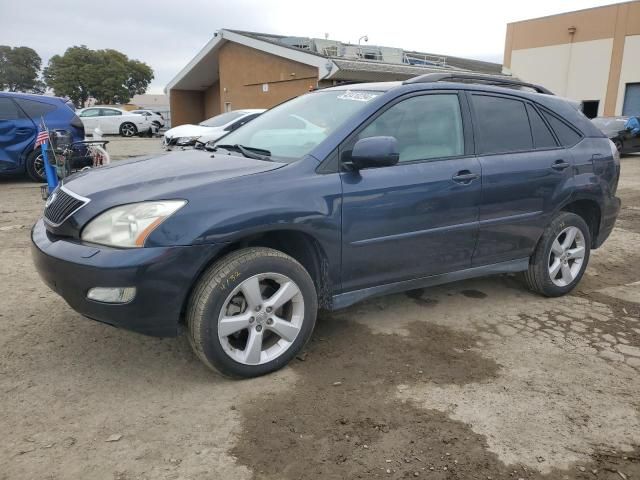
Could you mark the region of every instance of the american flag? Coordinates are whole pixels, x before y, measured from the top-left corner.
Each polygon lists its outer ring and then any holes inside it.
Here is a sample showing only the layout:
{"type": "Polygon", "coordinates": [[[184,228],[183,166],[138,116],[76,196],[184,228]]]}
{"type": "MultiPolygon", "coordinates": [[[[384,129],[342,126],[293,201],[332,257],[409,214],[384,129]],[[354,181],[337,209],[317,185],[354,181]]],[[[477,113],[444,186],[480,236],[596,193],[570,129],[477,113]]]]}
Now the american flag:
{"type": "Polygon", "coordinates": [[[35,149],[40,146],[49,141],[49,134],[47,129],[46,128],[43,123],[39,126],[39,131],[35,142],[34,149],[35,149]]]}

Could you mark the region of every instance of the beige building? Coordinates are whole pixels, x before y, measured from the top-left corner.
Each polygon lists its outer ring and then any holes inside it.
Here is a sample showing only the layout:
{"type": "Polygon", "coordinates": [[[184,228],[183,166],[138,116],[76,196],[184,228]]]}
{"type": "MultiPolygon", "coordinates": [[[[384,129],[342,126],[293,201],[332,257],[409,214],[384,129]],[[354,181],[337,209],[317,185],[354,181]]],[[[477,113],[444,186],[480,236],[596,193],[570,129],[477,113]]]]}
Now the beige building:
{"type": "Polygon", "coordinates": [[[342,82],[402,80],[426,73],[441,72],[470,72],[500,74],[502,66],[498,64],[461,58],[410,51],[399,48],[345,43],[336,40],[276,35],[223,29],[219,31],[171,81],[164,90],[169,94],[172,126],[188,123],[196,123],[222,112],[246,108],[269,108],[314,88],[329,86],[342,82]]]}
{"type": "Polygon", "coordinates": [[[504,58],[504,72],[512,74],[526,81],[543,85],[558,95],[584,102],[584,109],[586,116],[640,115],[640,1],[628,2],[511,23],[507,27],[504,58]]]}

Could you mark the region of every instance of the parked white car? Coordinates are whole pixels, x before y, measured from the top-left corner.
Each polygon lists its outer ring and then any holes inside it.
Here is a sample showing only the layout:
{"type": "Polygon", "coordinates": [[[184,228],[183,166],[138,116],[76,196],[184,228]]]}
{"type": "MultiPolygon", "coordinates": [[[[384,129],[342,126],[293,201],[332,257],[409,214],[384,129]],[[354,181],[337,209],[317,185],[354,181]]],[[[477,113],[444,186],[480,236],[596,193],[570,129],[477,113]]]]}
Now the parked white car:
{"type": "Polygon", "coordinates": [[[162,128],[165,124],[165,120],[161,113],[152,111],[152,110],[141,109],[139,110],[134,110],[130,113],[140,114],[145,116],[149,118],[153,124],[155,124],[158,128],[162,128]]]}
{"type": "Polygon", "coordinates": [[[91,107],[77,110],[76,113],[82,122],[86,131],[92,131],[97,127],[105,134],[118,134],[128,138],[140,134],[155,133],[158,131],[158,127],[152,124],[151,120],[146,116],[113,107],[103,107],[91,107]]]}
{"type": "Polygon", "coordinates": [[[205,143],[217,140],[229,132],[236,129],[250,121],[265,111],[264,109],[246,109],[244,110],[237,110],[220,114],[202,122],[197,125],[189,124],[181,125],[168,130],[164,135],[163,140],[163,144],[168,150],[175,146],[182,147],[194,146],[196,142],[201,143],[205,143]]]}

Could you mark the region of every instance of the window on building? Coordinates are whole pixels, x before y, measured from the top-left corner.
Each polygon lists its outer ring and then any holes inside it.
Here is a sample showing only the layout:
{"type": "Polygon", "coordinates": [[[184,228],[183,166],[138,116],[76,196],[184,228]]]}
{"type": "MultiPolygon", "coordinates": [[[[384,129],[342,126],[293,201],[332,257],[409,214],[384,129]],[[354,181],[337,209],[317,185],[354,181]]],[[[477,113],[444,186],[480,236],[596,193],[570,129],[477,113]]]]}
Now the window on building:
{"type": "Polygon", "coordinates": [[[399,162],[406,162],[464,155],[464,140],[461,113],[457,94],[436,94],[415,97],[405,100],[391,107],[379,116],[358,135],[357,139],[378,136],[392,136],[396,138],[400,155],[399,162]]]}
{"type": "Polygon", "coordinates": [[[571,147],[581,140],[582,136],[576,131],[554,115],[548,112],[543,110],[543,115],[551,127],[555,132],[561,144],[566,147],[571,147]]]}
{"type": "Polygon", "coordinates": [[[477,120],[477,128],[479,135],[479,153],[492,154],[533,150],[533,141],[525,104],[521,101],[507,98],[482,95],[472,95],[473,104],[477,120]]]}
{"type": "Polygon", "coordinates": [[[533,137],[534,148],[541,149],[556,148],[557,144],[551,132],[540,115],[533,106],[527,104],[527,111],[533,137]]]}
{"type": "Polygon", "coordinates": [[[598,116],[599,100],[582,100],[582,110],[585,116],[590,119],[594,118],[598,116]]]}

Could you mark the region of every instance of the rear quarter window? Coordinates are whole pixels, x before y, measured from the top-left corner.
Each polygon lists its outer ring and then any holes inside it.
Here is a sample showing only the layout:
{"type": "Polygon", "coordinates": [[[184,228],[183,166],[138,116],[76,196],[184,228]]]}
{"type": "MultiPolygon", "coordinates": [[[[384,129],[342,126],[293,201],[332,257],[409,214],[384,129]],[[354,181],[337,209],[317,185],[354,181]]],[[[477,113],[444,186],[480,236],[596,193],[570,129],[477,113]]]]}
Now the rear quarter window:
{"type": "Polygon", "coordinates": [[[543,110],[542,113],[544,117],[554,131],[561,145],[567,147],[571,147],[578,143],[582,139],[582,135],[563,121],[550,112],[543,110]]]}
{"type": "Polygon", "coordinates": [[[16,98],[15,100],[23,111],[33,120],[38,120],[56,109],[55,105],[28,99],[16,98]]]}

